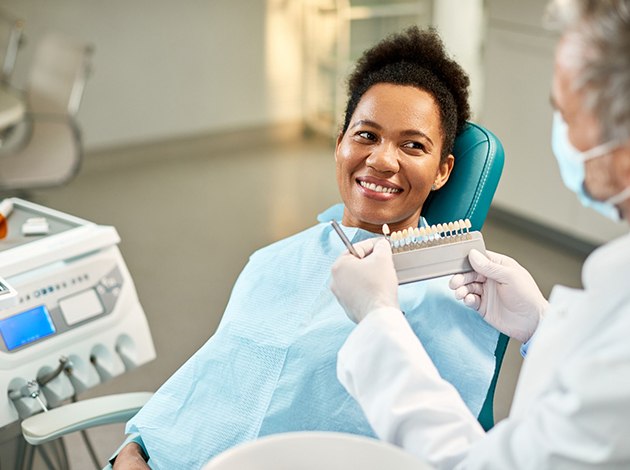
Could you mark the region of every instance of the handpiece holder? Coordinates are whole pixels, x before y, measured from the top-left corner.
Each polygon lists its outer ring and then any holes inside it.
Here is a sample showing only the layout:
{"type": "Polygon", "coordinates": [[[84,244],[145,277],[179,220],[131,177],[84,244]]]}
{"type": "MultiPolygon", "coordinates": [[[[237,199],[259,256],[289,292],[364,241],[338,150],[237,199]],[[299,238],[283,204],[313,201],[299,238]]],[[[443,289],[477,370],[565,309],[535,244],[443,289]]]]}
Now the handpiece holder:
{"type": "Polygon", "coordinates": [[[485,246],[481,232],[473,231],[434,240],[432,245],[408,250],[403,249],[393,254],[393,259],[399,285],[458,273],[468,272],[473,270],[468,260],[468,255],[473,248],[485,254],[485,246]]]}

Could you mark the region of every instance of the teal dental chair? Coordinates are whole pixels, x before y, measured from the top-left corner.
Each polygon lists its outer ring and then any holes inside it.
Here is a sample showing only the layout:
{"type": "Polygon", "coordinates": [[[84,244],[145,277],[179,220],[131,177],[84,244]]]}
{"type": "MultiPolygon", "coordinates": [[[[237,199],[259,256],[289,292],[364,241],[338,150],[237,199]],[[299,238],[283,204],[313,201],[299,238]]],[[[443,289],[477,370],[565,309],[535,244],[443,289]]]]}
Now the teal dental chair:
{"type": "MultiPolygon", "coordinates": [[[[440,190],[431,192],[423,207],[422,214],[430,225],[463,219],[470,219],[473,230],[480,231],[482,228],[501,175],[504,163],[504,152],[502,144],[496,136],[482,126],[469,122],[461,133],[456,138],[453,152],[455,163],[448,181],[440,190]]],[[[496,365],[494,375],[478,420],[487,431],[494,425],[493,400],[499,373],[508,342],[508,336],[500,334],[495,351],[496,365]]],[[[320,220],[340,219],[343,212],[343,204],[338,204],[325,212],[320,220]]]]}
{"type": "MultiPolygon", "coordinates": [[[[455,163],[448,182],[439,190],[431,193],[424,205],[422,214],[430,224],[434,224],[462,219],[470,219],[473,230],[481,230],[485,220],[502,172],[504,161],[504,151],[501,143],[496,136],[484,128],[474,123],[468,123],[464,130],[457,136],[453,152],[455,163]]],[[[494,424],[493,400],[500,369],[508,343],[508,337],[501,333],[495,350],[496,366],[494,375],[478,420],[485,430],[490,429],[494,424]]]]}

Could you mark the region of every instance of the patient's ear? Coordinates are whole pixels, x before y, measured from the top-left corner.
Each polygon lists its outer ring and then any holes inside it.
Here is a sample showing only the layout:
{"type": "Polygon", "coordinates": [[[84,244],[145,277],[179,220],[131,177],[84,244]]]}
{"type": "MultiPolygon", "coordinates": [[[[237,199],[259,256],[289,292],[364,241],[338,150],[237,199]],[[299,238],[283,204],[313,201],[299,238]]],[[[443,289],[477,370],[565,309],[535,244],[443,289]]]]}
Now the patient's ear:
{"type": "Polygon", "coordinates": [[[444,161],[439,164],[438,171],[432,189],[436,190],[440,188],[445,185],[449,178],[454,165],[454,156],[451,154],[446,157],[444,161]]]}
{"type": "Polygon", "coordinates": [[[335,152],[335,161],[337,161],[337,159],[339,147],[343,138],[344,134],[344,133],[341,129],[336,139],[335,152]]]}

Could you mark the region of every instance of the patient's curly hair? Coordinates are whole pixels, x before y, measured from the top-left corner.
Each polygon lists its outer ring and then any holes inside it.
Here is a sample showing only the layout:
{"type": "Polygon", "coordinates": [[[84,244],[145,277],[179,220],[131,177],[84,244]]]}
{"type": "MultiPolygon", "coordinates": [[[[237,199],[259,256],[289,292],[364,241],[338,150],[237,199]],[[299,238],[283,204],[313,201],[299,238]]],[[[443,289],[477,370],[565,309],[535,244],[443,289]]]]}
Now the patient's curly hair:
{"type": "Polygon", "coordinates": [[[470,115],[468,96],[469,78],[460,65],[448,56],[441,39],[435,29],[421,30],[415,25],[400,33],[391,35],[363,53],[362,57],[357,62],[355,69],[348,79],[348,101],[346,107],[342,135],[347,131],[351,118],[363,94],[372,86],[378,83],[388,83],[415,87],[430,93],[436,101],[440,110],[441,123],[443,138],[442,158],[448,156],[452,151],[456,135],[462,130],[470,115]]]}

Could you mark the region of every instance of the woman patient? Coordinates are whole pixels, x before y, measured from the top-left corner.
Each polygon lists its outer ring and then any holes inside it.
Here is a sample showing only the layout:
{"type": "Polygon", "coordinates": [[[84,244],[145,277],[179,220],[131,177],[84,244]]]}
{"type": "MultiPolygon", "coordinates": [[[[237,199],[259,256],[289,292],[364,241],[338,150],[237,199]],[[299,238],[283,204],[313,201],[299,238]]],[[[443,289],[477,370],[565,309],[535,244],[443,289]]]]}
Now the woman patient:
{"type": "MultiPolygon", "coordinates": [[[[353,327],[329,289],[330,267],[345,247],[328,222],[333,218],[339,219],[352,243],[378,235],[386,222],[393,231],[419,225],[423,203],[431,191],[438,191],[446,182],[456,161],[451,154],[455,138],[469,116],[467,77],[459,65],[447,57],[437,33],[413,28],[388,38],[363,54],[349,80],[349,94],[343,126],[337,139],[335,153],[337,183],[345,207],[332,209],[319,216],[320,224],[254,253],[237,281],[218,330],[200,350],[177,371],[126,426],[130,436],[115,460],[114,468],[146,468],[145,455],[153,468],[198,468],[216,454],[239,443],[274,433],[304,430],[338,431],[374,436],[359,407],[336,379],[336,354],[353,327]]],[[[495,370],[494,352],[499,335],[478,316],[467,314],[464,304],[455,300],[444,278],[400,286],[399,299],[406,317],[445,379],[453,383],[473,413],[479,415],[495,370]]]]}

